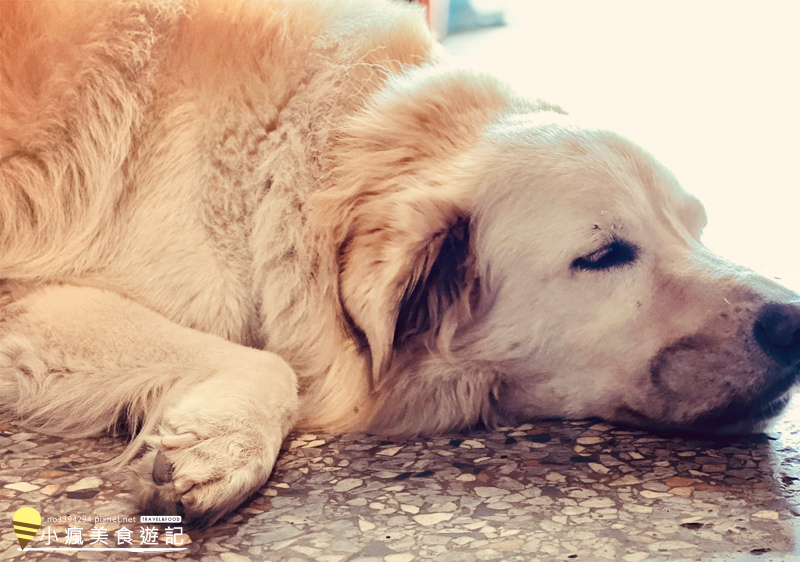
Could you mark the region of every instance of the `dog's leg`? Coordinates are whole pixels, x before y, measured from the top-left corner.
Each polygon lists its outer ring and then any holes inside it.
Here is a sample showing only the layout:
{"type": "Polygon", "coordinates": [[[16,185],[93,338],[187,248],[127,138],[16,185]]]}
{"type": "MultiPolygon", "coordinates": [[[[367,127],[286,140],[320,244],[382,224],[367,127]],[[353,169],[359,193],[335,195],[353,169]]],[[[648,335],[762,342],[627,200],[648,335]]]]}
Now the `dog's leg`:
{"type": "Polygon", "coordinates": [[[283,440],[293,424],[298,402],[294,372],[278,355],[245,347],[173,323],[159,315],[112,292],[77,287],[55,286],[26,291],[0,286],[0,410],[8,411],[32,426],[68,437],[93,435],[125,425],[141,428],[135,443],[148,449],[133,462],[141,508],[159,514],[184,513],[188,525],[205,526],[236,507],[267,480],[283,440]]]}

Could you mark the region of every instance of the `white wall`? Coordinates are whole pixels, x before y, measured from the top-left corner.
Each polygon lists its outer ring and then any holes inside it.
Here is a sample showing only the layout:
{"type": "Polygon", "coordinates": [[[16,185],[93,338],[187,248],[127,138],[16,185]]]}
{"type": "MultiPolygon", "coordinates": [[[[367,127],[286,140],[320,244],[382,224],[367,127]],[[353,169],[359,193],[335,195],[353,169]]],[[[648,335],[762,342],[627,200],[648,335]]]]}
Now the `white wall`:
{"type": "Polygon", "coordinates": [[[800,292],[800,50],[800,1],[617,1],[613,2],[506,0],[509,26],[450,36],[443,42],[448,49],[471,65],[506,79],[521,92],[560,104],[572,114],[617,130],[642,145],[673,169],[686,188],[704,200],[710,220],[705,236],[706,244],[723,255],[767,275],[779,277],[784,284],[800,292]]]}

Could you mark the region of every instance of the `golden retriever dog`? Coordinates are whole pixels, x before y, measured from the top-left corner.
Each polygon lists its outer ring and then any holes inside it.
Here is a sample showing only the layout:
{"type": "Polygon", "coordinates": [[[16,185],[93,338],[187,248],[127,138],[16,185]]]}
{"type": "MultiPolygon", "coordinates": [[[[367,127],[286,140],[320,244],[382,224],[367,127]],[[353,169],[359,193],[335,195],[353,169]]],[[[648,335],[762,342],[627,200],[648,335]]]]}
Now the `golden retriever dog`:
{"type": "Polygon", "coordinates": [[[182,513],[190,524],[207,525],[236,507],[268,479],[283,439],[292,428],[418,436],[553,416],[568,418],[596,417],[656,428],[737,432],[758,431],[783,409],[800,368],[800,296],[711,254],[699,241],[706,220],[702,206],[650,154],[611,132],[578,127],[555,105],[518,98],[494,79],[455,66],[430,37],[419,8],[386,0],[100,0],[93,2],[1,2],[0,9],[2,127],[0,137],[0,409],[31,427],[75,438],[125,430],[136,436],[124,457],[132,466],[142,507],[156,513],[182,513]]]}

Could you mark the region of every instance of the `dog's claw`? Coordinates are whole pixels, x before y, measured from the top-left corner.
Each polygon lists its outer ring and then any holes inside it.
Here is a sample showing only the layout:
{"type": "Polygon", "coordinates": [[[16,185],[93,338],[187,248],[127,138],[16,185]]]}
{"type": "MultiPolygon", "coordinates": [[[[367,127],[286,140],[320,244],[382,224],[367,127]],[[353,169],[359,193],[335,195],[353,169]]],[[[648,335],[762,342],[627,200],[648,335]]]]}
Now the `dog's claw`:
{"type": "Polygon", "coordinates": [[[159,451],[155,458],[152,471],[152,478],[155,483],[159,485],[162,485],[171,481],[173,470],[173,466],[167,459],[163,452],[159,451]]]}

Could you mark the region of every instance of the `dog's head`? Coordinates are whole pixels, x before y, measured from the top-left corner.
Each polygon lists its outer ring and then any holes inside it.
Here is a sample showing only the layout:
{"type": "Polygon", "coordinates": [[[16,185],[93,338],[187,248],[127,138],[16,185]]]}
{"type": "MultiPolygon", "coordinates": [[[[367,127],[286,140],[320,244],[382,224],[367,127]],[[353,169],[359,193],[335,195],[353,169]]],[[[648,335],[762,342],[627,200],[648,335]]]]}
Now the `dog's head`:
{"type": "Polygon", "coordinates": [[[503,358],[512,376],[504,377],[497,407],[518,417],[541,415],[597,416],[651,426],[720,431],[752,431],[782,411],[800,369],[800,296],[710,253],[699,240],[706,220],[702,204],[681,189],[675,178],[648,154],[630,142],[608,132],[583,130],[557,122],[517,117],[490,126],[483,148],[491,165],[479,177],[481,196],[477,204],[474,225],[476,273],[484,282],[486,308],[479,311],[476,322],[464,330],[464,338],[486,355],[494,344],[483,344],[499,337],[508,349],[503,358]]]}
{"type": "Polygon", "coordinates": [[[433,81],[441,92],[417,79],[409,95],[380,100],[361,116],[345,168],[351,167],[348,196],[340,196],[337,214],[341,301],[343,308],[370,353],[380,409],[372,427],[395,434],[435,431],[483,422],[516,421],[540,417],[600,417],[654,427],[714,431],[756,432],[783,409],[800,368],[800,296],[712,254],[699,241],[706,221],[702,204],[684,191],[669,171],[633,143],[608,132],[578,128],[557,112],[518,105],[496,94],[495,86],[471,84],[454,92],[433,81]]]}

